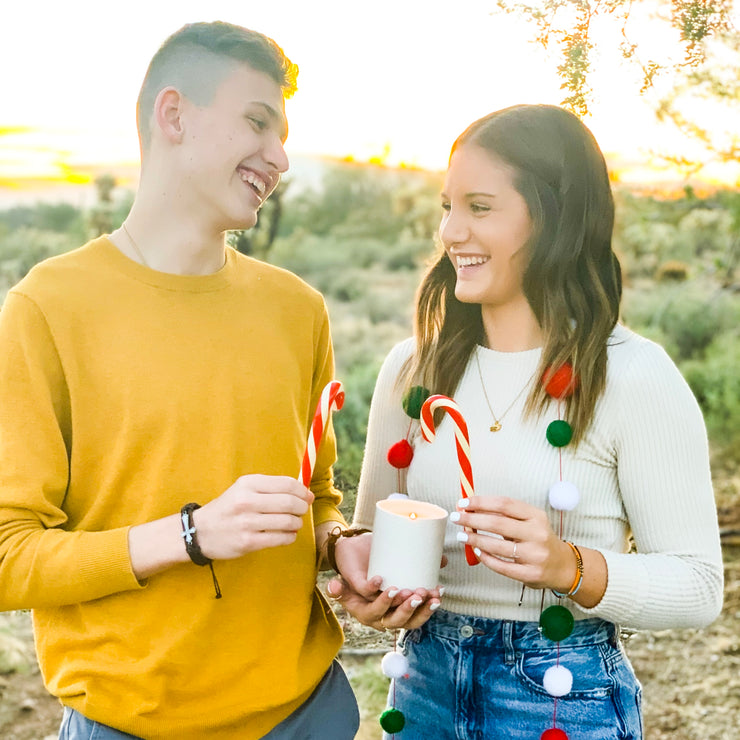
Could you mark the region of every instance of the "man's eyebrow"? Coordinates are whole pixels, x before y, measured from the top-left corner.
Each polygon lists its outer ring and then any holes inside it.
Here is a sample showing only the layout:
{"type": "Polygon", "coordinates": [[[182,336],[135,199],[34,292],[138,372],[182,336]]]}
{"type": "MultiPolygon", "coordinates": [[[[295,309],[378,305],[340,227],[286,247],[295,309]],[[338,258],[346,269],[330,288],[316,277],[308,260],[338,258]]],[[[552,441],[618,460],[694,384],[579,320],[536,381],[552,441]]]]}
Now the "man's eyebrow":
{"type": "Polygon", "coordinates": [[[269,117],[278,124],[279,131],[281,140],[284,142],[287,138],[288,132],[287,122],[284,115],[279,112],[269,104],[262,101],[253,101],[253,103],[263,108],[269,117]]]}

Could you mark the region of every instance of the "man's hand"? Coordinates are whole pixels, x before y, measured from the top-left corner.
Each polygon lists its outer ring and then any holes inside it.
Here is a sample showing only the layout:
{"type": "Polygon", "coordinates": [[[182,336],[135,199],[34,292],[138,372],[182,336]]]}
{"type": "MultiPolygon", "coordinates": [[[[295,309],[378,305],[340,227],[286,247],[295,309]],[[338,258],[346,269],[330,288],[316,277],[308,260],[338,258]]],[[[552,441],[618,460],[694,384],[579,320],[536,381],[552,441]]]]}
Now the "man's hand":
{"type": "MultiPolygon", "coordinates": [[[[240,478],[220,496],[192,513],[199,546],[204,555],[212,559],[233,559],[250,552],[272,547],[292,544],[314,499],[314,495],[294,478],[283,476],[249,475],[240,478]]],[[[130,528],[128,534],[130,560],[133,572],[140,581],[180,563],[189,561],[182,538],[182,526],[179,513],[167,517],[130,528]]]]}
{"type": "Polygon", "coordinates": [[[220,496],[194,512],[193,517],[201,550],[204,555],[212,559],[232,559],[257,550],[292,544],[314,499],[314,494],[295,479],[285,476],[249,475],[241,477],[220,496]]]}

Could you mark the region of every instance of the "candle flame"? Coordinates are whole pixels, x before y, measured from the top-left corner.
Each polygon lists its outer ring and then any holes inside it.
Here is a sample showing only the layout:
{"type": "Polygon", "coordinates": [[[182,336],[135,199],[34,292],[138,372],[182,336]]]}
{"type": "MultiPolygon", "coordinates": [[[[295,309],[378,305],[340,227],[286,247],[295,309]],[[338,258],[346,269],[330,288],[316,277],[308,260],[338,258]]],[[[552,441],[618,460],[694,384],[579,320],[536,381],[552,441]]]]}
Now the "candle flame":
{"type": "Polygon", "coordinates": [[[409,518],[412,519],[417,519],[417,515],[415,512],[411,512],[409,515],[409,518]]]}

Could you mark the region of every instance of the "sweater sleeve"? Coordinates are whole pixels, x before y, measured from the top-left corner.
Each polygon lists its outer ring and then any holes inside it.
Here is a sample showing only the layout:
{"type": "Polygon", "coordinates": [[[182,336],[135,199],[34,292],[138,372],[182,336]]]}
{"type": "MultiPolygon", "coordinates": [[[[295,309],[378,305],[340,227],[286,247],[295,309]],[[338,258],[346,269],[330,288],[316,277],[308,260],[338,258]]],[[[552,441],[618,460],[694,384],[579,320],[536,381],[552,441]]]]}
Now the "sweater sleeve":
{"type": "MultiPolygon", "coordinates": [[[[310,487],[315,496],[313,507],[314,527],[330,520],[347,525],[338,507],[342,500],[342,494],[334,487],[333,471],[332,467],[337,459],[337,447],[332,414],[332,418],[326,426],[323,438],[318,448],[310,487]]],[[[321,319],[318,323],[315,341],[315,360],[312,385],[311,404],[309,423],[310,424],[324,387],[335,378],[334,356],[330,333],[329,319],[323,299],[321,319]]]]}
{"type": "Polygon", "coordinates": [[[399,472],[389,464],[386,457],[389,446],[406,437],[410,420],[402,408],[402,389],[398,381],[400,371],[412,352],[413,340],[409,339],[396,345],[386,358],[380,370],[374,391],[369,414],[368,429],[353,524],[358,527],[372,528],[376,502],[399,490],[399,472]]]}
{"type": "Polygon", "coordinates": [[[114,593],[140,587],[132,571],[128,553],[127,528],[96,532],[68,531],[68,518],[63,508],[69,474],[69,452],[72,442],[70,402],[62,365],[46,320],[36,304],[21,293],[10,292],[0,313],[0,610],[48,607],[84,602],[114,593]]]}
{"type": "Polygon", "coordinates": [[[608,566],[608,585],[601,602],[587,613],[636,629],[655,629],[706,626],[718,616],[722,606],[723,570],[716,509],[711,478],[706,430],[700,409],[689,387],[663,349],[646,341],[640,352],[621,372],[623,376],[609,410],[616,420],[618,480],[626,515],[631,527],[636,553],[618,553],[608,549],[600,549],[608,566]]]}

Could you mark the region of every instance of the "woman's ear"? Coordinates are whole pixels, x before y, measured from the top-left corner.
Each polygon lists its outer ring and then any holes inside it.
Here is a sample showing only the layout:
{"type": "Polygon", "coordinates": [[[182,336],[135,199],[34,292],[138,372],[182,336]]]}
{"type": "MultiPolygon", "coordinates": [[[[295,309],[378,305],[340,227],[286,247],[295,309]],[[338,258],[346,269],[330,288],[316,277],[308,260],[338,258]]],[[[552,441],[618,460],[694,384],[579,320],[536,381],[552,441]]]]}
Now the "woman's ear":
{"type": "Polygon", "coordinates": [[[154,108],[154,116],[155,124],[167,141],[173,144],[181,143],[184,133],[184,129],[182,117],[184,97],[175,87],[166,87],[161,90],[155,99],[154,108]]]}

